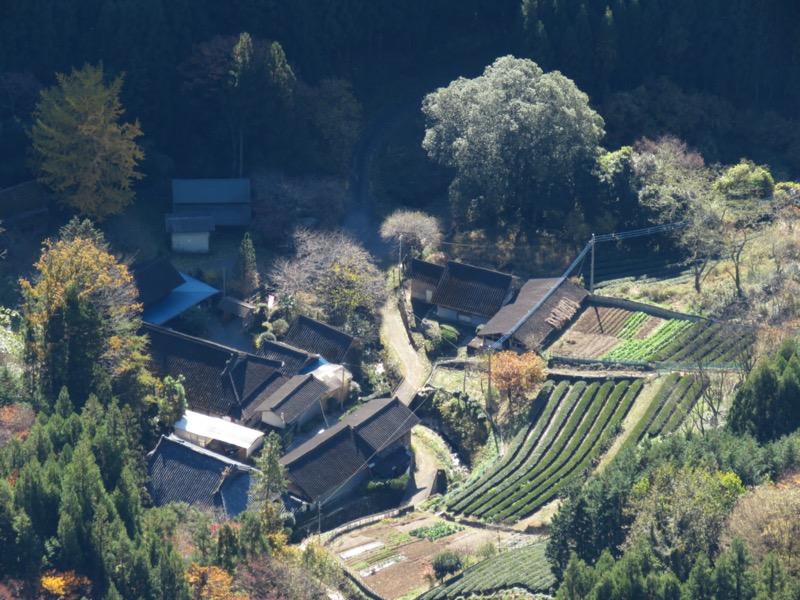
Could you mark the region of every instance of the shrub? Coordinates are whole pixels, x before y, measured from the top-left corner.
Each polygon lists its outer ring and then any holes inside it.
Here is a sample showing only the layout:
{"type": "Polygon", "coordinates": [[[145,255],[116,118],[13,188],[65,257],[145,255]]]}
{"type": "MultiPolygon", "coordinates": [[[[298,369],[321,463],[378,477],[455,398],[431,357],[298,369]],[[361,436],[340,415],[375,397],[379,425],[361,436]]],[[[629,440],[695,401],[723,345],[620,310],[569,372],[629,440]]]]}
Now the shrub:
{"type": "Polygon", "coordinates": [[[453,551],[446,551],[436,555],[433,560],[432,565],[435,576],[438,580],[441,580],[448,576],[457,572],[461,569],[463,565],[461,557],[453,551]]]}

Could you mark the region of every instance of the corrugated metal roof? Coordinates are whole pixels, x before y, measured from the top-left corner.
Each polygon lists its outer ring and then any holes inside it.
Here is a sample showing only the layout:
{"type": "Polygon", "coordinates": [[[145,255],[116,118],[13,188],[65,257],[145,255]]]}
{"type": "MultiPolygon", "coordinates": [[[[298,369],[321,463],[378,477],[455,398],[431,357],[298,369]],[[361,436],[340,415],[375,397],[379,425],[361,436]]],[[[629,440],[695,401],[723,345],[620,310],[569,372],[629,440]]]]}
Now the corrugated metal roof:
{"type": "Polygon", "coordinates": [[[251,204],[251,186],[249,177],[240,179],[172,179],[173,205],[190,204],[251,204]]]}
{"type": "Polygon", "coordinates": [[[219,441],[228,444],[247,449],[264,436],[263,432],[236,424],[220,418],[210,416],[193,411],[187,410],[181,419],[174,424],[175,429],[181,429],[191,434],[219,441]]]}
{"type": "Polygon", "coordinates": [[[169,214],[165,214],[165,224],[167,233],[186,233],[209,232],[215,231],[215,223],[214,219],[211,215],[169,214]]]}

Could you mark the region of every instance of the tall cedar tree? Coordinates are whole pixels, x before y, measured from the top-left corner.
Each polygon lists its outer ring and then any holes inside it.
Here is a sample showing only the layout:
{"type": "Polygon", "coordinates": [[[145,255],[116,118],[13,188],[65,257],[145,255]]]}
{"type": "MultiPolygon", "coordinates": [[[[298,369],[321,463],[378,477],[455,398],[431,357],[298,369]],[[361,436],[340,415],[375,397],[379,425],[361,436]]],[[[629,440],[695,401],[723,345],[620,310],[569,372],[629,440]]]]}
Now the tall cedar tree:
{"type": "Polygon", "coordinates": [[[253,294],[260,286],[260,278],[257,265],[255,251],[252,239],[249,233],[245,233],[239,248],[236,268],[240,292],[245,299],[253,294]]]}
{"type": "Polygon", "coordinates": [[[134,200],[133,181],[144,176],[135,170],[145,154],[135,141],[142,134],[138,121],[131,123],[119,123],[124,111],[119,99],[123,79],[120,75],[106,87],[102,65],[94,66],[87,64],[78,70],[73,69],[70,75],[57,74],[58,85],[44,90],[33,114],[34,121],[30,133],[32,144],[32,166],[39,181],[58,193],[64,203],[77,209],[81,214],[100,220],[110,215],[118,214],[134,200]]]}

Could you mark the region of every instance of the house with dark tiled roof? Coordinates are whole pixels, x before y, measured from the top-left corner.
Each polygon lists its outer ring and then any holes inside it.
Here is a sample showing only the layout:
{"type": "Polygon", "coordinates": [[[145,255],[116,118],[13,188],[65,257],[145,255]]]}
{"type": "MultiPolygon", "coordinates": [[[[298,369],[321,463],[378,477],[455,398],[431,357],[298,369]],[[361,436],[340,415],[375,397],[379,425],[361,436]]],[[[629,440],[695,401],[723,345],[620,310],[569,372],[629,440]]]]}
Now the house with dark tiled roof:
{"type": "Polygon", "coordinates": [[[262,357],[272,360],[280,361],[283,365],[281,370],[285,375],[292,376],[302,372],[310,372],[327,361],[321,360],[318,355],[280,342],[268,340],[262,340],[255,354],[262,357]]]}
{"type": "Polygon", "coordinates": [[[227,418],[242,424],[253,426],[263,423],[282,428],[303,424],[329,408],[332,402],[341,403],[348,393],[352,374],[341,366],[307,360],[302,363],[309,371],[298,375],[296,369],[301,361],[295,359],[288,370],[292,375],[285,372],[283,361],[247,353],[161,327],[145,324],[142,329],[150,339],[151,370],[158,378],[183,375],[187,402],[190,409],[211,416],[227,418]]]}
{"type": "Polygon", "coordinates": [[[418,300],[423,302],[430,303],[445,270],[444,266],[417,259],[411,259],[408,263],[406,271],[406,276],[410,282],[410,290],[412,299],[418,300]]]}
{"type": "Polygon", "coordinates": [[[285,455],[280,461],[287,471],[290,493],[308,503],[325,503],[335,500],[355,491],[363,482],[371,477],[396,477],[404,472],[410,461],[409,453],[411,430],[420,420],[398,398],[373,400],[335,425],[285,455]],[[405,461],[397,461],[400,456],[405,456],[405,461]]]}
{"type": "Polygon", "coordinates": [[[436,305],[436,313],[439,318],[451,321],[475,325],[486,324],[513,296],[513,277],[508,274],[461,263],[449,261],[445,267],[435,291],[431,297],[430,302],[436,305]]]}
{"type": "Polygon", "coordinates": [[[261,403],[257,409],[261,414],[264,422],[276,428],[284,428],[303,425],[322,412],[328,413],[336,389],[321,381],[311,374],[293,376],[261,403]]]}
{"type": "Polygon", "coordinates": [[[586,289],[567,279],[554,278],[550,279],[532,279],[524,284],[514,302],[505,306],[478,331],[478,337],[486,344],[497,340],[510,333],[504,345],[504,349],[513,349],[521,352],[528,351],[537,351],[543,347],[549,338],[564,327],[577,313],[583,301],[590,294],[586,289]]]}
{"type": "Polygon", "coordinates": [[[219,293],[219,290],[176,270],[167,258],[158,258],[134,266],[132,272],[139,294],[139,300],[143,306],[142,319],[146,322],[160,325],[178,316],[182,313],[219,293]]]}
{"type": "Polygon", "coordinates": [[[185,502],[194,506],[218,511],[227,518],[233,518],[247,508],[249,487],[253,468],[175,437],[161,437],[157,446],[147,457],[148,482],[147,488],[155,506],[161,506],[174,502],[185,502]]]}
{"type": "Polygon", "coordinates": [[[346,363],[355,364],[357,357],[357,350],[354,337],[336,328],[305,316],[301,315],[292,323],[283,339],[284,343],[321,356],[329,362],[340,364],[346,363]]]}

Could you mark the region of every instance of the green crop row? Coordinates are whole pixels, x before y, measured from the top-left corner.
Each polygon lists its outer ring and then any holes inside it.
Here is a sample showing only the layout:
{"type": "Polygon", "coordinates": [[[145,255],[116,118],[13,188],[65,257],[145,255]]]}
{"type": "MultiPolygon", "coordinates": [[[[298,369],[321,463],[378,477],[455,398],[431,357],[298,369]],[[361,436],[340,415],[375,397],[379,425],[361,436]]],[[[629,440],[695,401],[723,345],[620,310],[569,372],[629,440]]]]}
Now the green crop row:
{"type": "MultiPolygon", "coordinates": [[[[620,407],[619,394],[614,402],[602,402],[603,411],[597,418],[587,418],[581,427],[571,439],[569,445],[547,469],[542,472],[533,480],[528,488],[523,488],[496,508],[494,515],[501,520],[518,517],[535,511],[542,504],[542,496],[554,497],[567,478],[593,450],[597,450],[595,443],[605,430],[620,407]]],[[[627,381],[616,386],[623,390],[628,387],[627,381]]]]}
{"type": "Polygon", "coordinates": [[[650,359],[658,361],[678,361],[689,355],[708,341],[714,334],[716,330],[715,324],[708,321],[700,321],[695,323],[672,342],[653,355],[650,359]]]}
{"type": "Polygon", "coordinates": [[[538,420],[530,425],[528,429],[515,438],[514,449],[510,448],[506,455],[479,479],[474,481],[448,503],[449,508],[457,510],[470,497],[482,491],[501,480],[509,470],[514,470],[519,463],[527,459],[529,453],[536,444],[550,422],[565,393],[569,388],[568,381],[562,381],[552,390],[548,399],[544,403],[544,398],[540,398],[545,406],[543,413],[538,420]],[[519,443],[524,439],[524,445],[520,448],[519,443]]]}
{"type": "Polygon", "coordinates": [[[678,382],[662,405],[656,417],[647,430],[647,434],[652,437],[658,435],[664,426],[677,409],[680,402],[694,382],[695,376],[688,375],[681,378],[678,382]]]}
{"type": "Polygon", "coordinates": [[[432,542],[439,539],[460,531],[464,529],[464,527],[455,523],[444,521],[440,521],[432,525],[418,528],[417,528],[409,532],[412,536],[427,540],[432,542]]]}
{"type": "MultiPolygon", "coordinates": [[[[592,400],[600,384],[596,382],[586,387],[586,381],[579,381],[573,386],[567,398],[581,395],[576,407],[570,413],[569,420],[562,428],[563,418],[558,427],[548,432],[543,441],[531,454],[529,460],[510,477],[503,482],[499,489],[494,489],[472,505],[466,508],[464,512],[480,516],[487,514],[499,502],[503,501],[518,489],[517,482],[531,476],[532,472],[538,467],[546,468],[547,464],[546,459],[552,460],[559,453],[569,437],[584,417],[592,404],[592,400]]],[[[558,411],[566,416],[566,411],[558,411]]],[[[526,485],[524,480],[518,485],[526,485]]]]}
{"type": "Polygon", "coordinates": [[[540,457],[550,456],[552,448],[558,452],[565,442],[565,436],[561,435],[563,430],[572,433],[591,405],[591,401],[599,385],[597,382],[587,386],[585,381],[580,381],[573,385],[565,401],[566,405],[547,432],[542,441],[529,456],[524,466],[510,477],[503,480],[498,488],[492,488],[464,509],[464,513],[482,515],[496,503],[506,497],[509,492],[518,481],[528,475],[533,465],[545,464],[544,459],[540,461],[540,457]],[[570,419],[563,425],[568,414],[570,419]]]}
{"type": "Polygon", "coordinates": [[[675,337],[679,335],[686,329],[691,326],[691,322],[679,319],[672,319],[663,324],[645,339],[631,339],[616,347],[601,357],[602,360],[645,361],[664,347],[670,344],[675,337]]]}
{"type": "Polygon", "coordinates": [[[703,389],[702,379],[696,376],[690,387],[685,394],[668,422],[663,429],[663,433],[668,434],[672,433],[678,429],[694,406],[703,389]]]}
{"type": "Polygon", "coordinates": [[[626,340],[633,340],[635,336],[649,318],[647,314],[639,311],[634,313],[627,319],[620,332],[617,336],[626,340]]]}
{"type": "Polygon", "coordinates": [[[601,410],[604,406],[610,390],[609,383],[613,388],[613,382],[607,382],[596,395],[590,399],[588,410],[577,413],[564,429],[558,440],[539,462],[526,464],[527,470],[520,484],[512,488],[507,488],[495,498],[496,502],[481,516],[490,517],[495,517],[528,493],[529,490],[534,489],[577,450],[596,420],[601,410]]]}
{"type": "Polygon", "coordinates": [[[503,553],[480,562],[444,584],[432,589],[420,596],[418,600],[435,600],[467,597],[473,594],[489,594],[505,589],[516,587],[524,588],[532,593],[548,593],[555,584],[555,580],[545,553],[546,541],[503,553]]]}
{"type": "Polygon", "coordinates": [[[609,401],[597,421],[597,426],[592,429],[589,436],[581,446],[579,451],[570,456],[569,461],[559,469],[552,471],[551,475],[514,507],[507,510],[497,516],[503,520],[515,520],[535,512],[559,494],[571,482],[574,477],[583,472],[606,446],[615,434],[618,424],[621,424],[642,387],[642,383],[640,379],[629,387],[621,403],[609,401]]]}
{"type": "Polygon", "coordinates": [[[630,433],[625,443],[626,446],[631,444],[635,445],[643,437],[650,426],[657,413],[666,401],[674,387],[680,378],[680,373],[671,373],[664,381],[642,417],[630,433]]]}

